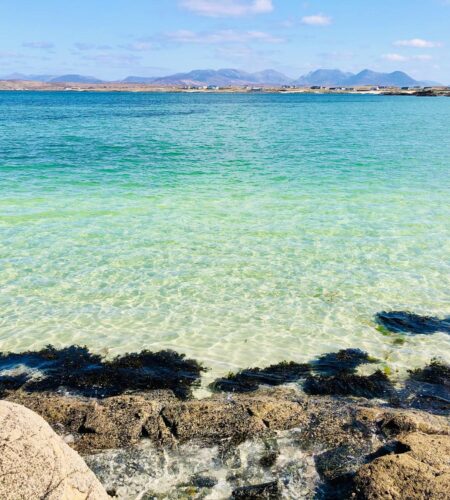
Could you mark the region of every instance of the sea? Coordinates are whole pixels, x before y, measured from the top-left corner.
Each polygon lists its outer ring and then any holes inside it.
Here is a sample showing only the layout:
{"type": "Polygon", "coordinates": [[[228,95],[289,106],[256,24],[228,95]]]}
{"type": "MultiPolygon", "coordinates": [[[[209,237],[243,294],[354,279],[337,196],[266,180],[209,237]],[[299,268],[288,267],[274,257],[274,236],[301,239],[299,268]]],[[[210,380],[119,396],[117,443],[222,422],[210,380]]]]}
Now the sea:
{"type": "Polygon", "coordinates": [[[303,362],[337,349],[360,348],[379,359],[388,371],[399,376],[438,357],[450,361],[450,335],[442,331],[428,335],[394,334],[376,325],[375,316],[380,311],[406,311],[443,318],[450,316],[450,98],[354,95],[68,92],[0,92],[0,352],[79,344],[108,357],[134,351],[171,349],[201,361],[209,370],[205,381],[241,368],[268,365],[285,360],[303,362]]]}

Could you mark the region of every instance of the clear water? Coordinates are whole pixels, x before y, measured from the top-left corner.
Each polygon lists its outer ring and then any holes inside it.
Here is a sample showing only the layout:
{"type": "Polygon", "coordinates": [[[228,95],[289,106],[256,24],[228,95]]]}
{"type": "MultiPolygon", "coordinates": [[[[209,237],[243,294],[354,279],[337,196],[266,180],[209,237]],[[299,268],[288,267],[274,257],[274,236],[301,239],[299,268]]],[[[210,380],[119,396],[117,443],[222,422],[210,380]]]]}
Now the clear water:
{"type": "Polygon", "coordinates": [[[171,348],[201,360],[211,368],[208,378],[242,367],[264,365],[286,359],[301,361],[337,348],[360,347],[381,358],[394,371],[425,364],[433,355],[450,359],[450,335],[411,336],[384,336],[377,330],[372,315],[384,309],[397,309],[441,316],[450,315],[450,98],[433,98],[364,96],[236,95],[3,92],[0,97],[0,349],[18,351],[51,343],[57,346],[78,343],[109,355],[138,350],[171,348]]]}

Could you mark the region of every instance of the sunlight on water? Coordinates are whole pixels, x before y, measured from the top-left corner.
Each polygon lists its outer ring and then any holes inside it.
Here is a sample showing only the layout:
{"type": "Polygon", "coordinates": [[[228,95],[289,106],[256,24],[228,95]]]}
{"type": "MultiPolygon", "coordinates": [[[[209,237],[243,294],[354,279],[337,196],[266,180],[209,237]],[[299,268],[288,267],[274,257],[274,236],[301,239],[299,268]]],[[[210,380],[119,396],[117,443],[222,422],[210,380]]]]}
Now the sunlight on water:
{"type": "Polygon", "coordinates": [[[52,343],[57,346],[78,343],[108,355],[137,350],[171,348],[197,358],[212,368],[207,378],[241,367],[267,364],[285,359],[301,361],[337,348],[360,347],[383,359],[395,371],[423,364],[435,355],[450,359],[450,335],[443,333],[424,336],[381,335],[372,318],[377,311],[395,309],[444,317],[450,315],[450,135],[448,127],[450,98],[357,96],[4,93],[0,95],[0,350],[24,350],[52,343]]]}

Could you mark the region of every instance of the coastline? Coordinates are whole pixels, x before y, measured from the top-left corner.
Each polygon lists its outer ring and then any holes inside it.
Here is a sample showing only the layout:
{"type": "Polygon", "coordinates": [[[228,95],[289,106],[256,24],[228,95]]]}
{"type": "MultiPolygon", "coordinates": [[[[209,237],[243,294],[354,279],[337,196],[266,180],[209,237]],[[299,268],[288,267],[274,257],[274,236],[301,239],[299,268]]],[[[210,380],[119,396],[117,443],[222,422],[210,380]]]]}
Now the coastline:
{"type": "Polygon", "coordinates": [[[414,370],[403,384],[395,384],[379,368],[379,361],[356,348],[329,353],[302,365],[286,362],[264,368],[250,368],[217,380],[211,385],[212,395],[197,400],[192,393],[206,367],[199,362],[168,351],[134,353],[109,361],[92,354],[85,348],[73,346],[61,350],[50,348],[41,351],[1,355],[2,366],[9,369],[0,376],[0,395],[3,401],[24,406],[44,418],[67,444],[83,456],[111,497],[125,499],[143,495],[147,498],[216,498],[385,498],[443,498],[450,493],[449,484],[450,430],[448,419],[450,399],[450,366],[436,360],[422,369],[414,370]],[[365,365],[372,367],[372,374],[363,376],[358,369],[365,365]]]}
{"type": "Polygon", "coordinates": [[[257,87],[249,85],[220,87],[212,86],[187,86],[175,85],[160,86],[148,84],[108,83],[82,83],[64,82],[52,83],[33,81],[9,80],[0,80],[0,91],[40,91],[63,92],[118,92],[141,93],[149,92],[160,93],[189,93],[222,94],[274,94],[339,95],[387,95],[410,96],[450,96],[450,88],[445,86],[403,88],[390,86],[382,87],[372,85],[356,86],[350,89],[339,87],[311,86],[313,87],[265,86],[257,87]]]}

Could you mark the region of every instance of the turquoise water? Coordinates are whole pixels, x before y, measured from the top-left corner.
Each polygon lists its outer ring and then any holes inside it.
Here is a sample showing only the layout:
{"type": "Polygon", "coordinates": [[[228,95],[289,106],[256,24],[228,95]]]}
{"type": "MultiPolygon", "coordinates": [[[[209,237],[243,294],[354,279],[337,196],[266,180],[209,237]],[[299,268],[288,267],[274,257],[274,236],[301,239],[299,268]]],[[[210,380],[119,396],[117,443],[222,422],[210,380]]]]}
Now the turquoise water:
{"type": "Polygon", "coordinates": [[[337,348],[360,347],[383,359],[390,368],[404,372],[407,367],[422,365],[436,354],[450,360],[450,336],[440,332],[429,336],[384,336],[377,330],[372,315],[384,309],[397,309],[441,316],[450,315],[450,99],[370,96],[246,95],[3,92],[0,97],[0,350],[17,350],[78,343],[108,355],[137,350],[171,348],[197,358],[212,368],[209,377],[248,365],[264,365],[285,359],[302,361],[337,348]]]}

